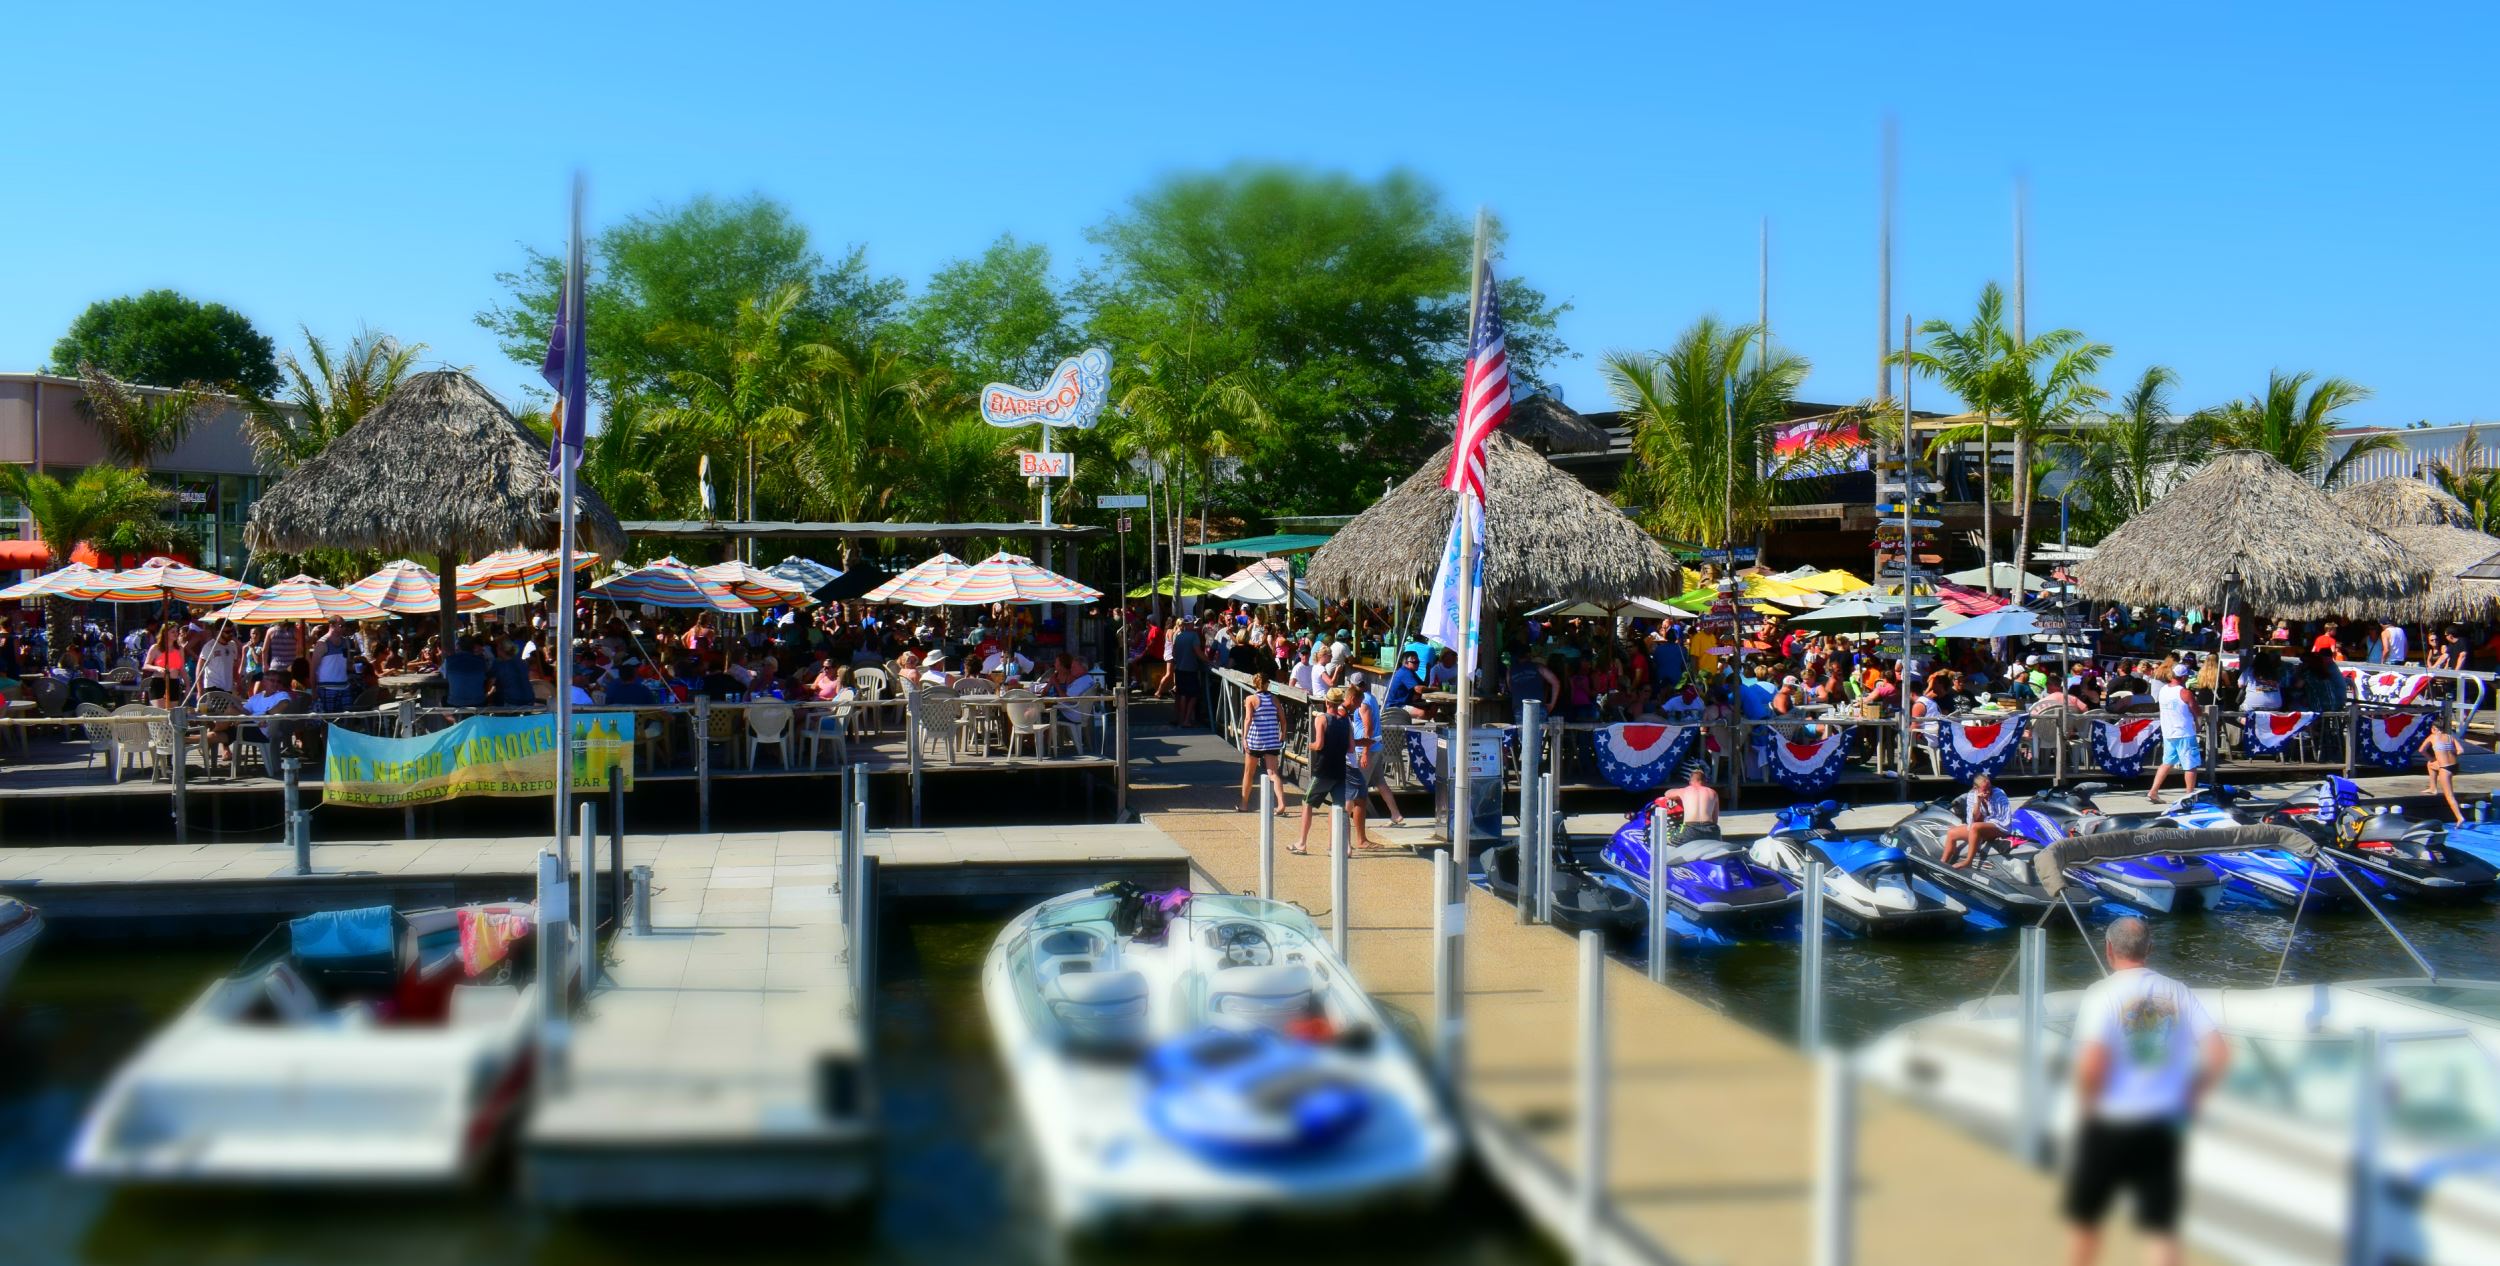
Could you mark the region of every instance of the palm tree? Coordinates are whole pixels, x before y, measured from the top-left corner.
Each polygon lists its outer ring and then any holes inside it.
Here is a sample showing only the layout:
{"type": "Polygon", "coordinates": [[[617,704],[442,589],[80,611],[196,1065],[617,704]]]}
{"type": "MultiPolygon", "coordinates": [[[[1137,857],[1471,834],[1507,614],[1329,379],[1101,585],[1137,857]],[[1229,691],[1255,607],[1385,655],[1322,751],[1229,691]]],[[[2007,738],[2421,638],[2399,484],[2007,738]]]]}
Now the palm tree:
{"type": "Polygon", "coordinates": [[[80,407],[96,428],[109,458],[134,469],[145,470],[155,459],[178,446],[187,434],[218,407],[213,390],[197,381],[159,392],[137,389],[91,364],[80,364],[83,392],[80,407]]]}
{"type": "Polygon", "coordinates": [[[388,335],[364,329],[351,338],[342,353],[336,353],[306,327],[298,327],[306,345],[303,358],[289,352],[281,359],[282,391],[276,399],[247,396],[243,434],[265,466],[288,471],[320,452],[381,404],[412,370],[427,345],[402,343],[388,335]]]}
{"type": "Polygon", "coordinates": [[[1971,319],[1960,328],[1943,319],[1931,319],[1919,328],[1928,341],[1924,351],[1912,344],[1896,354],[1899,361],[1952,390],[1978,420],[1941,431],[1928,445],[1929,458],[1947,448],[1977,441],[1982,447],[1979,489],[1982,514],[1982,544],[1989,591],[1994,592],[1993,454],[2000,434],[1995,412],[2014,394],[2014,342],[2004,322],[2002,290],[1992,281],[1984,286],[1971,319]]]}
{"type": "MultiPolygon", "coordinates": [[[[144,524],[156,518],[170,495],[152,484],[142,472],[113,466],[93,466],[66,482],[28,467],[0,464],[0,495],[21,503],[54,563],[66,560],[78,542],[95,540],[125,524],[144,524]]],[[[54,647],[67,646],[69,604],[55,602],[52,610],[54,647]]]]}
{"type": "Polygon", "coordinates": [[[962,414],[920,436],[911,455],[912,477],[899,493],[906,509],[919,518],[952,523],[1019,517],[1016,481],[1008,459],[1015,440],[1008,431],[991,426],[976,414],[962,414]]]}
{"type": "Polygon", "coordinates": [[[1214,480],[1214,459],[1243,447],[1272,424],[1270,414],[1250,379],[1239,370],[1208,376],[1186,346],[1178,348],[1157,339],[1142,346],[1131,361],[1116,371],[1119,408],[1116,442],[1168,473],[1174,610],[1178,609],[1187,477],[1201,473],[1201,531],[1214,480]]]}
{"type": "Polygon", "coordinates": [[[2340,410],[2371,398],[2370,389],[2338,377],[2317,378],[2311,373],[2286,374],[2274,370],[2261,394],[2206,410],[2219,446],[2250,449],[2272,457],[2321,486],[2332,487],[2356,459],[2370,453],[2396,450],[2401,446],[2394,435],[2382,434],[2355,438],[2341,455],[2329,458],[2343,423],[2340,410]]]}
{"type": "Polygon", "coordinates": [[[2432,482],[2465,505],[2471,517],[2472,529],[2490,534],[2500,527],[2500,468],[2483,464],[2476,428],[2469,427],[2453,451],[2451,458],[2431,462],[2425,470],[2432,482]]]}
{"type": "Polygon", "coordinates": [[[1789,418],[1796,388],[1809,370],[1805,359],[1781,348],[1747,366],[1748,354],[1761,331],[1756,325],[1726,326],[1706,316],[1688,327],[1665,352],[1612,352],[1601,364],[1615,402],[1633,421],[1634,461],[1617,498],[1640,506],[1643,526],[1654,533],[1712,548],[1728,548],[1760,531],[1789,489],[1785,477],[1798,472],[1774,457],[1774,429],[1789,418]]]}
{"type": "Polygon", "coordinates": [[[831,341],[823,371],[809,385],[811,421],[790,460],[803,509],[842,522],[882,517],[899,484],[918,478],[917,437],[937,427],[932,419],[968,414],[972,403],[962,384],[942,370],[915,362],[897,348],[876,339],[851,337],[831,341]]]}
{"type": "Polygon", "coordinates": [[[2013,425],[2015,453],[2013,484],[2019,503],[2019,522],[2015,555],[2016,597],[2019,602],[2028,563],[2040,471],[2034,469],[2034,453],[2057,436],[2068,432],[2108,396],[2092,379],[2111,350],[2107,345],[2086,341],[2078,331],[2058,328],[2022,343],[2009,342],[2005,405],[2013,425]]]}
{"type": "Polygon", "coordinates": [[[742,307],[730,331],[664,329],[663,337],[701,345],[708,368],[676,370],[667,375],[671,385],[684,394],[684,403],[663,410],[655,421],[685,430],[706,448],[726,448],[740,461],[739,482],[742,494],[735,512],[751,520],[756,514],[758,483],[787,469],[779,460],[758,468],[758,453],[787,453],[811,420],[803,404],[804,385],[833,358],[830,347],[797,336],[799,310],[808,295],[805,283],[793,283],[771,294],[757,296],[742,307]]]}
{"type": "Polygon", "coordinates": [[[2177,383],[2177,374],[2166,366],[2147,366],[2135,385],[2117,397],[2114,407],[2092,423],[2049,437],[2047,441],[2084,500],[2092,532],[2103,533],[2150,507],[2171,481],[2197,463],[2212,446],[2210,419],[2206,414],[2175,415],[2170,396],[2177,383]]]}

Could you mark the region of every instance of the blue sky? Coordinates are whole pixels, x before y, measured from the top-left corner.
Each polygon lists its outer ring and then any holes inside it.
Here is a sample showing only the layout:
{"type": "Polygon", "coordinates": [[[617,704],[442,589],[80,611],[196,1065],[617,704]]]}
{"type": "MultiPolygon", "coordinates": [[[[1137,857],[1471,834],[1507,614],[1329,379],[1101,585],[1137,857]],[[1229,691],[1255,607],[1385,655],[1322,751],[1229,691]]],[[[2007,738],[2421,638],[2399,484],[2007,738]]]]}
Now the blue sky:
{"type": "Polygon", "coordinates": [[[1898,116],[1903,151],[1895,313],[1963,315],[1983,282],[2010,276],[2011,186],[2030,183],[2030,326],[2075,326],[2115,346],[2113,389],[2154,361],[2178,368],[2187,406],[2253,391],[2273,367],[2345,374],[2378,391],[2353,419],[2388,424],[2500,417],[2489,361],[2496,334],[2493,18],[2487,8],[2272,5],[1115,5],[642,5],[604,5],[258,6],[26,6],[8,18],[9,84],[0,104],[0,368],[30,369],[89,300],[161,285],[232,304],[290,346],[298,324],[340,339],[364,324],[419,342],[511,393],[530,381],[471,321],[526,244],[559,245],[569,172],[590,174],[593,221],[707,192],[768,194],[791,204],[829,251],[862,242],[876,268],[914,281],[1005,231],[1053,245],[1064,270],[1083,260],[1082,232],[1162,173],[1267,158],[1370,173],[1405,165],[1440,184],[1457,210],[1489,204],[1513,234],[1504,266],[1574,305],[1562,332],[1581,356],[1555,375],[1573,405],[1602,407],[1601,353],[1663,344],[1699,313],[1752,316],[1759,219],[1772,220],[1772,323],[1814,366],[1809,398],[1855,400],[1874,390],[1877,148],[1882,117],[1898,116]]]}

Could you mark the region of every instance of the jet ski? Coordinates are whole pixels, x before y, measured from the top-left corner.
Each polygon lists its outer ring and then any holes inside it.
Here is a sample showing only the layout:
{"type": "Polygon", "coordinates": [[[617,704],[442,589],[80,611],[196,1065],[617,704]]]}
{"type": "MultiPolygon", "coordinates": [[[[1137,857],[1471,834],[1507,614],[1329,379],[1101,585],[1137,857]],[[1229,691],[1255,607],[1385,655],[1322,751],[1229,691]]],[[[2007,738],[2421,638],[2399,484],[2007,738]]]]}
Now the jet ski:
{"type": "MultiPolygon", "coordinates": [[[[2034,860],[2041,844],[2013,833],[1984,847],[1978,860],[1960,868],[1945,865],[1942,856],[1946,833],[1960,821],[1956,795],[1919,807],[1884,834],[1883,841],[1899,851],[1919,873],[1991,913],[2029,920],[2060,901],[2039,882],[2034,860]]],[[[2076,907],[2096,906],[2101,899],[2098,892],[2077,885],[2066,888],[2062,899],[2076,907]]]]}
{"type": "MultiPolygon", "coordinates": [[[[2208,908],[2222,897],[2222,876],[2203,858],[2176,854],[2096,861],[2072,870],[2071,876],[2105,898],[2150,914],[2188,914],[2208,908]]],[[[2107,789],[2106,783],[2086,782],[2070,788],[2050,788],[2032,796],[2012,816],[2014,833],[2044,845],[2069,836],[2154,825],[2155,815],[2105,816],[2093,800],[2096,793],[2107,789]]]]}
{"type": "Polygon", "coordinates": [[[2448,846],[2448,824],[2432,819],[2407,818],[2398,806],[2363,807],[2360,786],[2341,776],[2330,776],[2321,783],[2313,802],[2283,802],[2267,819],[2298,827],[2332,852],[2338,864],[2357,872],[2364,885],[2407,900],[2453,904],[2484,900],[2500,885],[2500,868],[2465,850],[2448,846]]]}
{"type": "MultiPolygon", "coordinates": [[[[1665,893],[1671,909],[1699,927],[1714,930],[1760,930],[1788,921],[1803,901],[1798,886],[1775,871],[1753,863],[1737,845],[1718,836],[1713,826],[1707,834],[1683,840],[1663,850],[1665,893]]],[[[1645,898],[1649,892],[1652,857],[1648,827],[1652,806],[1644,805],[1632,812],[1601,851],[1601,863],[1645,898]]]]}
{"type": "Polygon", "coordinates": [[[1779,812],[1772,830],[1747,850],[1752,861],[1802,886],[1809,862],[1823,862],[1824,917],[1858,936],[1908,936],[1948,934],[1962,927],[1968,907],[1931,886],[1922,888],[1904,854],[1872,834],[1843,832],[1834,826],[1840,803],[1827,800],[1812,804],[1791,806],[1779,812]]]}
{"type": "MultiPolygon", "coordinates": [[[[2315,871],[2313,862],[2279,849],[2262,849],[2209,855],[2205,860],[2221,878],[2226,890],[2287,910],[2319,910],[2348,902],[2350,891],[2327,875],[2315,871]]],[[[2106,829],[2119,829],[2119,822],[2148,823],[2166,822],[2190,829],[2263,823],[2273,819],[2280,806],[2259,804],[2246,789],[2210,784],[2187,795],[2158,815],[2132,815],[2114,820],[2106,829]]]]}
{"type": "MultiPolygon", "coordinates": [[[[1553,870],[1552,923],[1567,931],[1599,930],[1611,939],[1636,936],[1645,926],[1645,914],[1638,896],[1605,883],[1569,860],[1567,850],[1553,870]]],[[[1488,887],[1496,896],[1515,905],[1520,898],[1520,853],[1518,844],[1503,844],[1486,850],[1479,856],[1488,887]]]]}

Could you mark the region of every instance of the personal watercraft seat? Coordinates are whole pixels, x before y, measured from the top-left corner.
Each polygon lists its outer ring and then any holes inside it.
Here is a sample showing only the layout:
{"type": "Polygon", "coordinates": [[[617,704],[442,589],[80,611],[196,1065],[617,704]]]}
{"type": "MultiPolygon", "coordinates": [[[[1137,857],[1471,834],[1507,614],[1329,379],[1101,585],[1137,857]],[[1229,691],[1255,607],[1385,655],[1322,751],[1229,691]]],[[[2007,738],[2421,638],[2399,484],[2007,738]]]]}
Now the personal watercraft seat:
{"type": "Polygon", "coordinates": [[[1207,1011],[1211,1023],[1228,1027],[1279,1029],[1309,1014],[1313,996],[1313,977],[1308,967],[1300,962],[1257,966],[1234,966],[1215,972],[1210,980],[1207,1011]]]}
{"type": "Polygon", "coordinates": [[[1071,1041],[1088,1047],[1133,1047],[1142,1043],[1146,1035],[1148,988],[1144,975],[1132,969],[1061,972],[1050,977],[1042,986],[1043,998],[1051,1014],[1071,1041]]]}
{"type": "Polygon", "coordinates": [[[2383,813],[2368,816],[2361,821],[2353,837],[2357,846],[2363,848],[2393,849],[2418,834],[2427,834],[2433,824],[2425,821],[2407,818],[2400,815],[2383,813]]]}

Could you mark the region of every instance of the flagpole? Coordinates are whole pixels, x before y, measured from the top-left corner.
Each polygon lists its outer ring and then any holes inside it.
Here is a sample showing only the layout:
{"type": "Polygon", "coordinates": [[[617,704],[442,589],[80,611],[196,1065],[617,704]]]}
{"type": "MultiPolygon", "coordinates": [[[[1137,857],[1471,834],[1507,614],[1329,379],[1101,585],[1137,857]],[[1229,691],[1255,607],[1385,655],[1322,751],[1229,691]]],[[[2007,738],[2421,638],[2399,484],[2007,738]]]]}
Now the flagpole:
{"type": "MultiPolygon", "coordinates": [[[[585,353],[583,334],[584,254],[582,238],[583,181],[578,172],[573,186],[565,293],[558,316],[566,340],[564,376],[554,446],[560,491],[555,634],[556,643],[553,721],[555,746],[554,831],[558,858],[567,857],[570,832],[573,731],[571,690],[574,672],[575,526],[576,464],[564,440],[587,403],[575,390],[585,353]]],[[[580,952],[593,953],[590,928],[580,930],[580,952]]],[[[541,982],[541,988],[561,989],[561,982],[541,982]]]]}
{"type": "MultiPolygon", "coordinates": [[[[1459,659],[1451,763],[1450,887],[1433,895],[1447,913],[1433,922],[1446,933],[1437,948],[1441,970],[1436,994],[1441,1012],[1436,1018],[1443,1077],[1454,1094],[1461,1086],[1464,1066],[1465,906],[1468,897],[1474,823],[1470,769],[1471,759],[1473,674],[1482,661],[1474,653],[1479,642],[1475,566],[1475,517],[1468,503],[1474,493],[1461,489],[1453,503],[1458,539],[1456,648],[1459,659]]],[[[1469,282],[1469,320],[1462,338],[1470,357],[1481,308],[1488,215],[1481,206],[1476,217],[1469,282]]],[[[1463,391],[1453,442],[1464,443],[1468,412],[1463,391]]],[[[1522,821],[1521,839],[1531,838],[1522,821]]],[[[1523,783],[1532,765],[1523,764],[1523,783]]],[[[1465,454],[1457,453],[1453,460],[1465,461],[1465,454]]]]}

